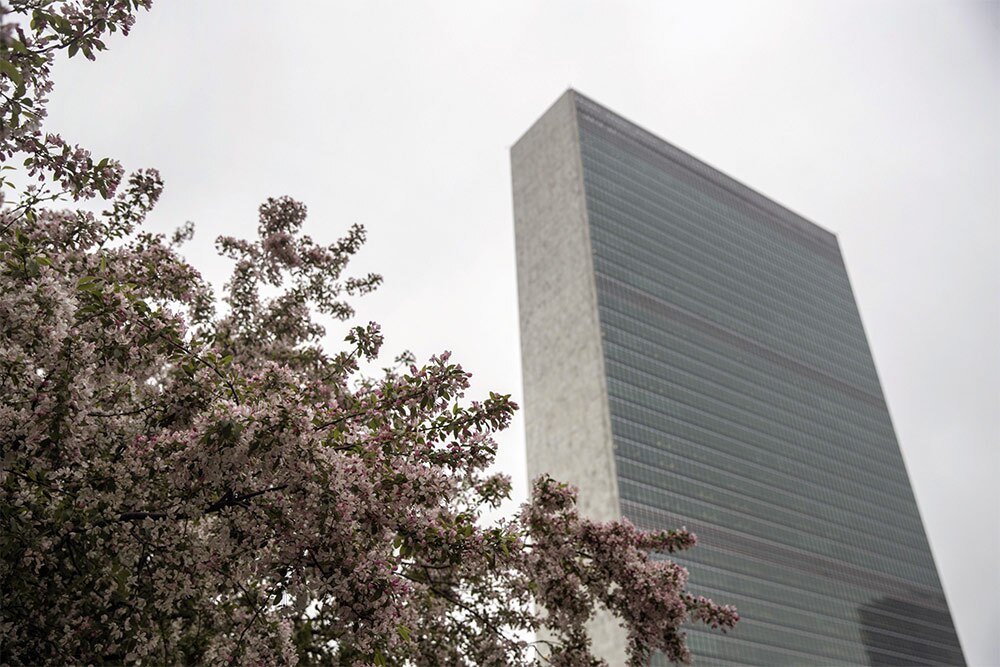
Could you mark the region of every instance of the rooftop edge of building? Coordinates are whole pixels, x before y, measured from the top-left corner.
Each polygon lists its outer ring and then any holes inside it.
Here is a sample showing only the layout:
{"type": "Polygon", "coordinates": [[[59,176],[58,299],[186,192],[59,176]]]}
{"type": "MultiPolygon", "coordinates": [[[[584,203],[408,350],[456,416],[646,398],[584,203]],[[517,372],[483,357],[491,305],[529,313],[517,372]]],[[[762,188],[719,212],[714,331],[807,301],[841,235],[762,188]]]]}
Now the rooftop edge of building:
{"type": "MultiPolygon", "coordinates": [[[[762,194],[751,187],[631,121],[573,88],[568,88],[542,115],[546,114],[568,95],[572,98],[577,113],[583,112],[612,130],[618,132],[715,186],[721,188],[748,205],[758,209],[780,222],[790,231],[814,243],[819,242],[840,255],[836,234],[776,201],[762,194]]],[[[530,131],[530,127],[512,146],[512,152],[530,131]]]]}

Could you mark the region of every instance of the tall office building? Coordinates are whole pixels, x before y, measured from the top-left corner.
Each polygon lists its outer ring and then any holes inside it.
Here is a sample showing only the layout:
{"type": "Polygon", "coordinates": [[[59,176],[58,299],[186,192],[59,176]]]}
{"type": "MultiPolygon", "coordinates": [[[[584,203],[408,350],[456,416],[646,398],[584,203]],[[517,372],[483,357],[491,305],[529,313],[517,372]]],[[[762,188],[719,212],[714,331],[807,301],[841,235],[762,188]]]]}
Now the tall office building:
{"type": "MultiPolygon", "coordinates": [[[[902,665],[965,664],[931,554],[835,236],[573,91],[568,91],[511,149],[529,474],[548,472],[580,486],[582,512],[601,520],[623,516],[649,530],[685,525],[698,534],[700,545],[680,559],[691,570],[690,590],[739,607],[743,621],[727,636],[691,625],[688,641],[699,665],[839,664],[902,665]]],[[[624,653],[622,632],[604,618],[594,625],[594,644],[616,664],[624,653]]]]}

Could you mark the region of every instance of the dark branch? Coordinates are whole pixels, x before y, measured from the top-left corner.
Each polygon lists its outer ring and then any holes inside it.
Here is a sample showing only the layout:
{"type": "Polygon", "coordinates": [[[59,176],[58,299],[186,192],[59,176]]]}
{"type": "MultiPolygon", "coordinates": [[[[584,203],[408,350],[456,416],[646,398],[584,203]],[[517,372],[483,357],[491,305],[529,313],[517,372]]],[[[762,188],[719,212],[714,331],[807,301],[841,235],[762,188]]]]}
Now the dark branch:
{"type": "MultiPolygon", "coordinates": [[[[229,507],[238,506],[244,506],[248,500],[266,493],[283,490],[288,485],[280,485],[237,496],[229,492],[207,507],[203,514],[216,513],[229,507]]],[[[182,520],[193,518],[185,513],[172,513],[160,511],[139,511],[120,514],[118,520],[123,522],[140,521],[146,519],[160,520],[173,518],[182,520]]]]}

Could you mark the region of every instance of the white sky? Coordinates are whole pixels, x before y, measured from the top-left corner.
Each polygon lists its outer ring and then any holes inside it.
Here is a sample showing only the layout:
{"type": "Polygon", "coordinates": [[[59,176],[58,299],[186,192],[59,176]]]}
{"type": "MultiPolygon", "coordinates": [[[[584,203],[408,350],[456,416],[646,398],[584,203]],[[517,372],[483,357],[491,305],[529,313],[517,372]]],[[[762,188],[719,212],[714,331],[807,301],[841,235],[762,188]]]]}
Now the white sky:
{"type": "MultiPolygon", "coordinates": [[[[937,563],[970,665],[1000,665],[1000,494],[1000,273],[1000,3],[939,0],[688,2],[497,1],[493,2],[295,2],[160,0],[127,39],[115,38],[96,64],[78,58],[57,67],[48,128],[132,167],[158,166],[168,186],[150,227],[164,231],[193,219],[198,232],[188,254],[211,280],[224,282],[226,265],[214,259],[211,242],[219,234],[252,235],[257,207],[266,196],[288,194],[309,204],[309,233],[331,241],[353,222],[366,224],[371,238],[354,266],[385,274],[383,289],[359,303],[359,318],[382,322],[390,354],[407,347],[422,357],[447,348],[475,375],[475,390],[521,393],[508,148],[569,85],[838,234],[937,563]]],[[[501,465],[514,476],[518,494],[525,490],[522,423],[502,438],[501,465]]]]}

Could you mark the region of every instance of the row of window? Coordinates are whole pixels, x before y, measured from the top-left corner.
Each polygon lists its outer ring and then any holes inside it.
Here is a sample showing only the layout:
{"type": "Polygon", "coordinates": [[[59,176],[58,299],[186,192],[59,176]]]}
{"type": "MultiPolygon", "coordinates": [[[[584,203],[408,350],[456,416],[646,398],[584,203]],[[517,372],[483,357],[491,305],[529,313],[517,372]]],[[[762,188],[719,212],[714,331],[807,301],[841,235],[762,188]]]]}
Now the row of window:
{"type": "Polygon", "coordinates": [[[757,516],[747,511],[728,509],[719,500],[720,492],[677,481],[671,489],[618,476],[619,499],[669,511],[692,523],[697,522],[763,538],[784,546],[849,564],[855,569],[866,570],[919,583],[925,586],[935,586],[938,582],[936,571],[931,567],[918,565],[901,558],[891,558],[875,553],[856,538],[845,541],[808,530],[800,523],[780,522],[757,516]]]}
{"type": "Polygon", "coordinates": [[[757,341],[744,330],[736,330],[719,324],[710,317],[703,316],[637,289],[616,274],[623,269],[604,265],[604,270],[595,275],[599,306],[612,307],[651,323],[659,321],[664,328],[677,324],[686,326],[689,331],[698,331],[700,340],[716,340],[730,346],[740,356],[757,356],[779,366],[784,370],[808,380],[821,382],[879,405],[884,405],[877,377],[873,371],[865,376],[838,359],[816,356],[782,354],[776,339],[766,344],[757,341]]]}
{"type": "MultiPolygon", "coordinates": [[[[725,550],[707,540],[701,540],[694,549],[669,557],[690,569],[691,577],[689,583],[692,589],[712,585],[713,575],[721,581],[716,587],[723,590],[739,592],[763,600],[810,609],[821,609],[824,613],[841,615],[847,618],[857,618],[845,610],[857,610],[864,606],[870,608],[874,596],[889,599],[913,598],[916,591],[922,589],[928,592],[921,596],[922,605],[909,605],[905,618],[921,628],[920,632],[943,633],[954,632],[940,588],[919,587],[882,577],[872,572],[862,572],[860,577],[844,577],[835,566],[821,571],[806,564],[801,554],[772,543],[767,551],[750,554],[735,551],[728,542],[725,550]]],[[[623,504],[627,516],[634,520],[648,512],[632,503],[623,504]]]]}
{"type": "Polygon", "coordinates": [[[858,527],[864,532],[892,540],[922,550],[928,548],[919,518],[914,512],[893,513],[880,504],[854,497],[842,490],[817,485],[815,481],[764,468],[754,462],[721,455],[673,436],[654,445],[642,443],[624,434],[615,421],[615,456],[620,465],[626,463],[639,464],[742,493],[756,499],[799,510],[808,515],[830,520],[847,527],[858,527]]]}
{"type": "Polygon", "coordinates": [[[759,386],[740,387],[743,390],[732,389],[700,374],[654,360],[627,347],[606,338],[604,342],[606,367],[609,376],[629,384],[624,396],[637,392],[646,392],[668,398],[677,390],[683,389],[743,412],[761,416],[786,429],[797,429],[819,437],[834,448],[861,453],[899,468],[900,459],[892,432],[875,432],[862,429],[853,423],[831,420],[828,416],[811,407],[801,405],[790,405],[790,401],[776,403],[768,398],[766,389],[759,386]]]}
{"type": "MultiPolygon", "coordinates": [[[[670,457],[646,447],[636,446],[626,441],[617,443],[615,451],[619,475],[654,485],[661,483],[669,487],[675,477],[695,483],[709,485],[723,492],[735,494],[749,503],[764,503],[757,510],[761,516],[779,517],[790,512],[801,520],[815,523],[815,529],[821,529],[828,523],[867,543],[879,542],[891,555],[896,544],[920,554],[918,562],[927,562],[926,543],[922,532],[903,529],[895,522],[887,521],[889,515],[869,505],[863,512],[822,501],[810,494],[817,490],[811,483],[800,481],[796,490],[792,492],[773,487],[753,478],[753,471],[739,475],[722,472],[714,466],[696,463],[682,456],[670,457]]],[[[739,509],[735,504],[726,507],[739,509]]]]}
{"type": "Polygon", "coordinates": [[[667,202],[662,204],[639,200],[611,177],[593,174],[588,177],[587,209],[591,227],[602,227],[608,231],[639,236],[646,241],[649,249],[664,254],[672,250],[682,250],[690,256],[685,265],[697,270],[700,264],[727,281],[739,274],[746,282],[735,291],[748,297],[759,292],[766,298],[777,298],[778,302],[800,302],[814,307],[828,302],[831,313],[842,309],[842,316],[850,315],[848,303],[854,297],[845,273],[817,275],[807,266],[790,265],[788,261],[763,249],[747,248],[745,243],[733,249],[714,235],[711,218],[693,213],[676,204],[667,202]]]}
{"type": "Polygon", "coordinates": [[[667,212],[651,212],[624,196],[597,190],[588,205],[591,228],[634,241],[638,239],[648,250],[663,258],[682,252],[686,258],[679,265],[720,282],[732,294],[750,302],[757,302],[775,308],[790,304],[819,319],[827,318],[856,325],[857,315],[853,307],[853,294],[846,290],[833,290],[788,270],[780,270],[772,257],[762,256],[738,260],[718,252],[710,241],[691,234],[680,233],[677,228],[679,221],[667,212]]]}
{"type": "MultiPolygon", "coordinates": [[[[696,624],[688,625],[688,644],[699,665],[721,664],[758,665],[770,667],[812,665],[859,665],[863,664],[900,665],[912,667],[948,664],[963,664],[960,649],[940,650],[940,657],[913,651],[913,647],[900,643],[892,643],[863,635],[857,643],[842,642],[833,647],[830,642],[817,641],[810,635],[789,631],[780,626],[743,619],[737,629],[725,635],[700,627],[696,624]]],[[[668,665],[658,656],[652,660],[651,665],[668,665]]]]}
{"type": "Polygon", "coordinates": [[[607,349],[606,366],[609,380],[616,381],[616,396],[655,410],[673,400],[691,405],[785,443],[790,447],[822,452],[840,460],[852,461],[861,457],[870,469],[905,483],[907,479],[894,441],[887,438],[877,440],[870,434],[855,434],[850,427],[831,428],[811,419],[810,415],[778,410],[751,397],[725,392],[678,371],[665,376],[648,372],[641,356],[622,349],[607,349]]]}
{"type": "MultiPolygon", "coordinates": [[[[621,154],[615,154],[584,141],[582,151],[585,192],[589,201],[594,193],[590,186],[600,185],[605,193],[613,193],[624,202],[634,202],[646,213],[654,213],[653,220],[674,220],[679,226],[676,231],[698,240],[697,246],[715,248],[721,253],[758,271],[767,268],[789,270],[824,291],[832,289],[850,293],[842,263],[825,261],[813,252],[795,243],[788,243],[763,220],[746,214],[634,157],[621,154]],[[774,266],[766,267],[759,265],[762,256],[774,261],[774,266]]],[[[839,250],[830,250],[839,257],[839,250]]]]}
{"type": "Polygon", "coordinates": [[[603,285],[599,294],[599,308],[602,336],[605,340],[617,330],[643,340],[642,353],[653,358],[660,356],[664,350],[681,350],[700,359],[711,360],[714,365],[785,394],[812,400],[821,399],[846,409],[845,419],[851,419],[855,415],[877,422],[885,418],[887,411],[881,392],[874,394],[862,391],[809,367],[803,367],[776,355],[741,344],[739,339],[721,334],[712,336],[699,322],[690,320],[679,313],[633,307],[628,298],[619,298],[620,291],[612,285],[603,285]]]}
{"type": "Polygon", "coordinates": [[[828,592],[823,594],[787,585],[782,577],[780,583],[763,579],[754,571],[748,575],[702,563],[698,563],[690,569],[689,589],[719,600],[728,600],[731,593],[749,596],[751,600],[741,606],[741,615],[754,616],[755,609],[761,603],[787,607],[786,616],[791,624],[801,617],[807,617],[809,623],[828,622],[835,624],[864,625],[876,632],[919,637],[933,644],[948,646],[955,643],[955,633],[946,604],[942,598],[935,603],[925,602],[921,604],[905,603],[905,614],[894,613],[879,608],[879,600],[892,600],[892,592],[884,596],[867,588],[853,587],[846,590],[842,583],[826,580],[828,592]],[[865,610],[862,618],[858,610],[865,610]],[[709,591],[723,591],[717,594],[709,591]]]}
{"type": "Polygon", "coordinates": [[[860,454],[848,459],[833,456],[841,452],[827,448],[804,449],[792,443],[780,441],[719,415],[712,414],[696,406],[696,400],[689,403],[674,400],[652,407],[633,400],[620,391],[616,391],[617,380],[608,379],[610,412],[613,417],[625,419],[659,430],[667,435],[678,430],[687,438],[733,454],[746,456],[761,451],[776,455],[782,469],[797,476],[803,469],[818,468],[828,471],[832,479],[847,478],[856,480],[862,485],[882,489],[898,498],[905,499],[911,492],[905,481],[905,470],[887,473],[883,470],[872,471],[876,468],[860,454]],[[690,425],[694,430],[682,426],[690,425]]]}
{"type": "Polygon", "coordinates": [[[631,242],[619,235],[602,230],[592,238],[595,254],[593,263],[596,272],[611,276],[635,289],[698,314],[725,327],[807,363],[817,357],[851,366],[863,377],[870,381],[874,375],[860,323],[851,323],[851,331],[844,331],[845,322],[819,321],[793,304],[766,308],[761,302],[721,291],[708,275],[690,273],[682,277],[675,274],[685,271],[675,264],[654,264],[642,257],[645,251],[623,247],[631,242]]]}
{"type": "Polygon", "coordinates": [[[780,440],[760,431],[748,428],[746,423],[738,419],[730,419],[726,412],[714,413],[704,410],[696,397],[680,392],[674,397],[659,400],[654,403],[645,400],[641,391],[631,391],[631,385],[622,385],[617,379],[609,378],[608,382],[611,411],[614,416],[628,419],[656,428],[666,418],[697,425],[715,442],[721,441],[730,445],[725,451],[746,454],[761,450],[775,454],[783,459],[781,469],[795,476],[805,464],[809,469],[818,467],[833,474],[833,480],[849,475],[863,484],[870,484],[874,480],[883,483],[887,479],[894,479],[899,483],[897,489],[889,489],[900,501],[897,508],[908,502],[904,472],[884,466],[866,465],[863,455],[854,454],[834,445],[818,447],[811,449],[801,447],[792,442],[780,440]],[[740,445],[731,446],[734,440],[740,445]]]}
{"type": "Polygon", "coordinates": [[[812,249],[834,261],[839,256],[836,238],[833,234],[681,150],[608,112],[603,115],[611,122],[601,121],[592,113],[583,110],[578,119],[582,135],[596,137],[624,151],[630,158],[641,160],[656,169],[686,176],[685,182],[697,184],[697,189],[713,193],[714,198],[726,202],[733,208],[755,219],[760,218],[780,234],[782,242],[795,244],[812,249]]]}
{"type": "Polygon", "coordinates": [[[866,342],[859,321],[850,322],[837,315],[818,309],[804,309],[794,303],[771,297],[767,299],[761,291],[750,295],[743,295],[729,289],[718,281],[705,266],[692,271],[668,255],[681,254],[681,250],[671,250],[666,256],[655,250],[631,247],[636,241],[623,234],[598,227],[591,238],[598,270],[609,262],[611,267],[629,269],[627,284],[651,288],[650,293],[672,301],[665,289],[676,291],[686,299],[712,306],[732,319],[754,327],[768,335],[780,334],[787,329],[801,339],[814,341],[832,349],[857,357],[858,351],[866,349],[866,342]]]}
{"type": "Polygon", "coordinates": [[[818,420],[829,426],[849,424],[855,432],[869,433],[880,442],[896,440],[886,410],[875,409],[823,384],[809,381],[752,355],[749,362],[739,358],[741,352],[720,341],[693,340],[694,336],[684,325],[676,323],[671,331],[659,329],[637,318],[609,307],[600,307],[602,343],[607,358],[617,360],[620,353],[656,373],[670,378],[676,372],[684,372],[712,383],[755,398],[767,405],[771,405],[818,420]]]}
{"type": "Polygon", "coordinates": [[[792,630],[784,626],[770,624],[750,618],[742,617],[738,627],[721,638],[717,645],[708,651],[696,650],[697,643],[693,635],[701,630],[695,623],[691,625],[691,648],[694,655],[700,656],[706,653],[727,659],[740,661],[746,664],[779,665],[828,665],[833,663],[854,664],[864,664],[864,650],[860,643],[827,639],[812,633],[792,630]]]}
{"type": "MultiPolygon", "coordinates": [[[[741,199],[733,199],[725,189],[720,189],[700,179],[691,180],[687,169],[678,169],[673,163],[650,159],[613,140],[595,134],[584,132],[581,136],[581,157],[584,167],[584,176],[597,171],[635,189],[643,198],[682,204],[694,212],[710,212],[719,221],[740,222],[739,231],[748,233],[760,249],[787,256],[807,257],[813,262],[823,262],[814,271],[819,272],[825,267],[835,271],[842,269],[839,250],[834,236],[818,244],[789,238],[787,227],[771,215],[747,204],[741,199]]],[[[724,227],[722,234],[730,230],[724,227]]]]}
{"type": "MultiPolygon", "coordinates": [[[[642,486],[637,493],[649,488],[665,490],[738,515],[777,524],[806,536],[819,537],[850,545],[860,562],[868,563],[869,559],[885,562],[904,562],[930,570],[934,568],[924,543],[899,535],[889,535],[884,523],[868,520],[845,526],[844,515],[832,507],[821,513],[809,513],[804,505],[784,505],[774,501],[783,499],[774,494],[764,500],[748,492],[745,484],[737,488],[722,486],[718,478],[708,481],[691,477],[679,471],[653,467],[631,459],[626,452],[618,451],[616,457],[617,471],[619,482],[626,480],[642,486]]],[[[692,515],[691,520],[699,518],[692,515]]]]}
{"type": "Polygon", "coordinates": [[[899,491],[873,485],[865,476],[839,466],[818,467],[810,460],[789,461],[786,454],[756,443],[746,443],[706,429],[696,420],[657,415],[651,419],[650,415],[627,404],[616,402],[611,411],[613,431],[616,439],[620,436],[629,437],[630,432],[648,442],[654,439],[645,434],[635,432],[641,428],[646,428],[656,433],[654,445],[668,451],[685,448],[688,443],[695,443],[709,452],[730,457],[734,460],[753,462],[772,467],[776,471],[820,488],[838,490],[842,494],[854,494],[862,505],[883,507],[889,516],[896,515],[901,523],[915,527],[917,514],[909,498],[899,491]]]}
{"type": "Polygon", "coordinates": [[[822,612],[828,611],[826,605],[819,605],[814,608],[798,608],[779,603],[763,601],[742,593],[739,589],[725,588],[706,585],[698,588],[698,593],[717,600],[724,600],[739,607],[743,619],[783,626],[839,642],[860,643],[862,633],[884,645],[895,644],[902,653],[928,657],[934,654],[948,654],[954,650],[956,644],[954,632],[942,632],[931,637],[924,626],[916,626],[907,620],[896,620],[891,629],[869,626],[858,621],[858,607],[846,610],[842,617],[834,617],[822,612]]]}

